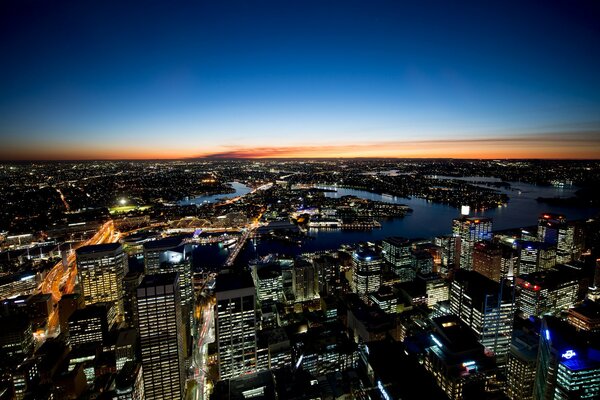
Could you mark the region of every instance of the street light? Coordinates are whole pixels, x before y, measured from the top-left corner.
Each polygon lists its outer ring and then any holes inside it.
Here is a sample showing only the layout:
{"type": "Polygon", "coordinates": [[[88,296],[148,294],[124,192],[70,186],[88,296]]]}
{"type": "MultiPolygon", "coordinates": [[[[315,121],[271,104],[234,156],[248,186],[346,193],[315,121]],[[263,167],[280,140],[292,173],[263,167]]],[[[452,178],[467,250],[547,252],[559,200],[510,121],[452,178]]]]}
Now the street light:
{"type": "Polygon", "coordinates": [[[125,205],[127,202],[128,201],[124,198],[122,198],[119,200],[119,204],[121,205],[125,205]]]}

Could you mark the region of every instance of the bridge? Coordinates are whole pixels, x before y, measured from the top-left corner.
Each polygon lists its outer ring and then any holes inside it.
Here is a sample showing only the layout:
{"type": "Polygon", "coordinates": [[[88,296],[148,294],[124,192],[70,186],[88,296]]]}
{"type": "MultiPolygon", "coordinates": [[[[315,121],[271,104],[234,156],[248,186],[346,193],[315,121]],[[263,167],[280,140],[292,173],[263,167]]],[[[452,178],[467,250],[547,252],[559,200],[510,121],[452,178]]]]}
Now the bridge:
{"type": "Polygon", "coordinates": [[[247,241],[253,234],[257,226],[252,226],[245,231],[238,240],[235,246],[227,258],[224,264],[225,267],[231,267],[235,261],[241,250],[244,246],[247,241]]]}

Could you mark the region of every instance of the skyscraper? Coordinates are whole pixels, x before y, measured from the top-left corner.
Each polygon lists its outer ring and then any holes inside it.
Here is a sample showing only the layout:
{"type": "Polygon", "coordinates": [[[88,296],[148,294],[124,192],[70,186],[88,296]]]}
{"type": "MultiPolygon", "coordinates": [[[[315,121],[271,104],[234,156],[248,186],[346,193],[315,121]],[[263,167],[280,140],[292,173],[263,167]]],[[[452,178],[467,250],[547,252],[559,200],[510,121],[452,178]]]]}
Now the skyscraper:
{"type": "Polygon", "coordinates": [[[518,242],[519,262],[519,274],[527,274],[550,269],[556,264],[556,249],[555,245],[541,242],[520,241],[518,242]]]}
{"type": "Polygon", "coordinates": [[[514,289],[505,284],[493,281],[473,271],[458,271],[451,285],[450,294],[451,311],[475,331],[481,344],[495,354],[499,364],[504,364],[510,343],[513,327],[513,321],[515,310],[514,289]]]}
{"type": "Polygon", "coordinates": [[[215,312],[216,336],[218,351],[218,360],[219,376],[221,380],[236,377],[242,374],[254,372],[257,366],[256,312],[255,288],[249,273],[238,274],[219,274],[216,280],[215,292],[216,298],[215,312]]]}
{"type": "Polygon", "coordinates": [[[370,293],[377,291],[381,285],[381,271],[383,264],[383,260],[375,252],[368,250],[358,250],[353,253],[352,258],[352,288],[355,293],[364,298],[370,293]]]}
{"type": "Polygon", "coordinates": [[[110,244],[105,244],[85,246],[77,249],[76,253],[78,274],[81,287],[84,298],[85,305],[106,302],[114,302],[117,306],[117,315],[123,316],[123,279],[128,270],[127,256],[123,251],[122,246],[118,243],[112,243],[110,244]]]}
{"type": "Polygon", "coordinates": [[[292,271],[292,291],[297,302],[311,300],[318,297],[318,285],[319,281],[316,266],[312,263],[306,260],[299,259],[294,261],[294,265],[292,271]]]}
{"type": "Polygon", "coordinates": [[[183,324],[181,318],[181,307],[177,273],[146,275],[136,290],[136,297],[138,320],[138,330],[140,341],[145,399],[180,399],[183,395],[185,376],[183,345],[183,324]]]}
{"type": "Polygon", "coordinates": [[[463,216],[453,220],[453,234],[460,237],[460,269],[472,270],[473,266],[473,262],[472,258],[474,246],[476,242],[487,240],[491,240],[492,236],[492,218],[484,218],[463,216]]]}

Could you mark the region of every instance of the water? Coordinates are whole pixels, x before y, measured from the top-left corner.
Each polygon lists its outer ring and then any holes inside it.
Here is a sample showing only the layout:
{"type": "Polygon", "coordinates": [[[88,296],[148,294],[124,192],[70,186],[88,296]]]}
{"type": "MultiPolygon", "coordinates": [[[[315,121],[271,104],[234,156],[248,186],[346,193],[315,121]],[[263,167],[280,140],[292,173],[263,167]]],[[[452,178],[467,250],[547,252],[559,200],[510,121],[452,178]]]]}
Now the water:
{"type": "Polygon", "coordinates": [[[239,182],[229,182],[228,184],[236,191],[232,193],[198,196],[193,198],[180,200],[177,205],[200,205],[204,203],[211,203],[216,202],[221,199],[226,199],[233,198],[244,195],[248,193],[253,189],[239,182]]]}
{"type": "MultiPolygon", "coordinates": [[[[337,192],[325,192],[327,197],[339,197],[350,195],[371,200],[405,204],[414,210],[403,218],[381,220],[382,228],[369,231],[309,230],[309,235],[315,238],[305,240],[301,246],[294,244],[272,241],[249,242],[238,257],[237,264],[243,264],[257,257],[272,253],[286,254],[292,256],[302,253],[339,248],[343,244],[380,240],[392,236],[401,236],[409,238],[430,238],[437,235],[450,234],[452,219],[458,217],[460,209],[418,198],[405,198],[384,196],[367,191],[337,187],[337,192]]],[[[499,189],[501,193],[506,193],[510,198],[507,206],[476,213],[472,215],[493,217],[494,230],[498,230],[536,225],[538,216],[547,212],[564,214],[568,220],[586,219],[598,213],[599,209],[555,206],[535,201],[539,197],[571,197],[578,188],[572,187],[563,187],[539,186],[518,182],[511,182],[511,189],[499,189]]],[[[211,265],[225,259],[228,249],[217,249],[221,254],[210,260],[211,265]]],[[[236,189],[246,193],[251,189],[234,182],[236,189]]],[[[460,179],[471,181],[485,181],[480,177],[466,177],[460,179]]],[[[494,178],[487,178],[488,182],[499,182],[494,178]]],[[[208,196],[219,199],[224,196],[208,196]]],[[[441,180],[447,177],[437,176],[441,180]]],[[[237,194],[231,194],[232,198],[237,194]]]]}

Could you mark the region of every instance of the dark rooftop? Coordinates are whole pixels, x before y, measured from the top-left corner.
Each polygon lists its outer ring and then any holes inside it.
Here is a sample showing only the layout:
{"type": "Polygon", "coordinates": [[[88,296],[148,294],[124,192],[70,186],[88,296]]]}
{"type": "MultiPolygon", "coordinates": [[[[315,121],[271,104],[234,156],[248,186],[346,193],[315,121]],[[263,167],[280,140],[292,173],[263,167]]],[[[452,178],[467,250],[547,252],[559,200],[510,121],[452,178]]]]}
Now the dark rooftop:
{"type": "Polygon", "coordinates": [[[217,276],[216,281],[215,292],[220,292],[232,290],[254,287],[253,281],[249,273],[245,272],[240,273],[222,273],[217,276]]]}
{"type": "Polygon", "coordinates": [[[146,242],[143,245],[144,250],[148,251],[149,250],[157,250],[175,248],[182,244],[184,237],[182,236],[176,236],[172,237],[169,237],[157,240],[154,240],[146,242]]]}
{"type": "Polygon", "coordinates": [[[111,251],[115,251],[121,247],[121,243],[109,243],[105,244],[92,245],[84,246],[76,250],[76,254],[79,255],[99,253],[111,251]]]}
{"type": "Polygon", "coordinates": [[[149,287],[169,285],[176,285],[177,279],[177,272],[172,272],[170,273],[151,274],[145,276],[139,286],[141,288],[145,287],[149,287]]]}

